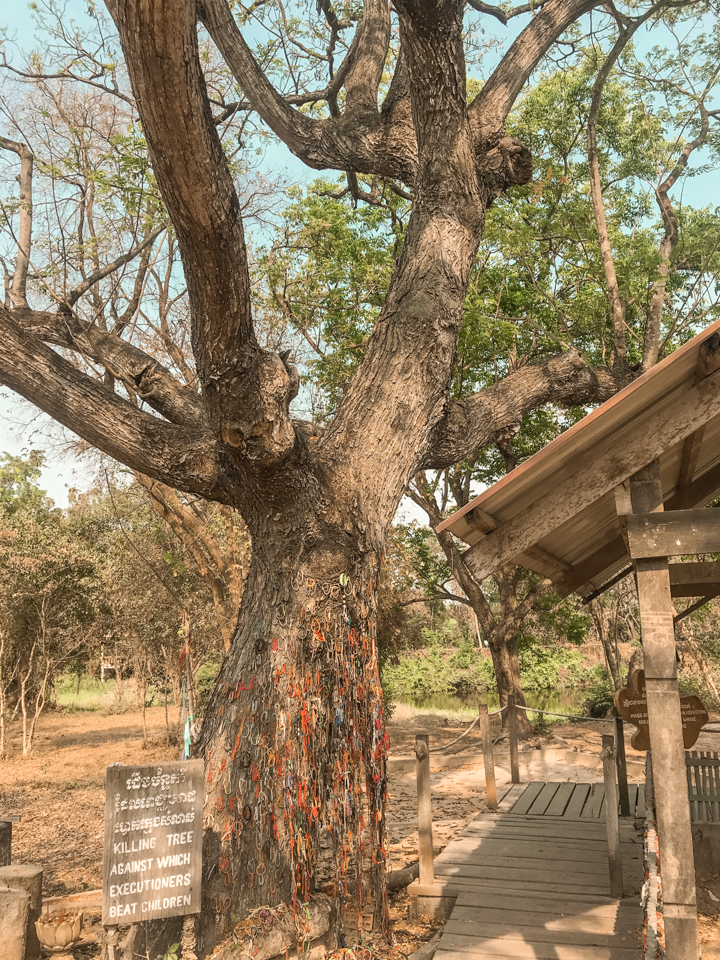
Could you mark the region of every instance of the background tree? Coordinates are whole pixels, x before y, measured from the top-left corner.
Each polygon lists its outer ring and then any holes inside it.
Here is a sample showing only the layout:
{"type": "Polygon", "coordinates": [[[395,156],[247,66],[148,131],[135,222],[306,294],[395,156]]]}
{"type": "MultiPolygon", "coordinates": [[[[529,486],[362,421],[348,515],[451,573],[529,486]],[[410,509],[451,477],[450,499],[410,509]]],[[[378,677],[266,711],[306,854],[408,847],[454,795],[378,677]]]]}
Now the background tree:
{"type": "Polygon", "coordinates": [[[22,753],[31,752],[37,722],[50,696],[55,678],[76,654],[88,646],[87,640],[97,629],[102,603],[97,581],[98,558],[90,541],[58,512],[37,485],[43,457],[35,451],[26,461],[3,454],[0,460],[0,562],[3,570],[0,600],[3,621],[0,715],[3,742],[5,713],[9,690],[14,686],[22,719],[22,753]]]}

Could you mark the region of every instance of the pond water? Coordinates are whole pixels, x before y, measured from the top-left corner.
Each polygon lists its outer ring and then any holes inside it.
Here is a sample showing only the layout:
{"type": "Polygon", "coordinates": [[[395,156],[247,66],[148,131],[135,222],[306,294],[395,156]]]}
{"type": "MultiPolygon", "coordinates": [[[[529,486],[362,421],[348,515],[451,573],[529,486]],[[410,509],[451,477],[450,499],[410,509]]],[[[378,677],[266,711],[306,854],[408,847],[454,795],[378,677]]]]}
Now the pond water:
{"type": "MultiPolygon", "coordinates": [[[[498,709],[499,701],[496,691],[482,693],[476,693],[466,697],[445,693],[413,698],[408,701],[398,701],[409,703],[415,707],[443,711],[451,711],[470,708],[474,711],[479,703],[486,702],[490,711],[498,709]]],[[[528,707],[532,707],[542,710],[580,715],[585,713],[580,699],[576,699],[570,691],[562,690],[558,691],[524,692],[525,698],[528,707]]]]}

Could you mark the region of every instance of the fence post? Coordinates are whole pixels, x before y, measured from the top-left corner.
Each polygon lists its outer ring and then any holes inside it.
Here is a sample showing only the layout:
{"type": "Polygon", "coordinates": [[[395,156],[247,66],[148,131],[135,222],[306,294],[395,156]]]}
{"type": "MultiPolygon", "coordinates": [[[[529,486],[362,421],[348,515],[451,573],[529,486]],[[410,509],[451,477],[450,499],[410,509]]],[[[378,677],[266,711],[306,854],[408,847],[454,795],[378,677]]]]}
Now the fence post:
{"type": "Polygon", "coordinates": [[[479,704],[479,719],[482,737],[486,786],[486,793],[488,805],[493,810],[497,810],[497,797],[494,764],[493,748],[488,710],[487,704],[479,704]]]}
{"type": "Polygon", "coordinates": [[[611,735],[603,735],[601,757],[603,764],[605,799],[604,807],[606,818],[610,882],[610,896],[615,899],[621,899],[623,895],[622,863],[620,845],[618,805],[618,795],[615,774],[615,738],[611,735]]]}
{"type": "Polygon", "coordinates": [[[511,782],[514,784],[520,784],[518,749],[518,736],[517,719],[516,700],[514,695],[508,695],[507,702],[511,773],[511,782]]]}
{"type": "Polygon", "coordinates": [[[420,884],[434,884],[431,794],[429,745],[429,736],[425,734],[417,734],[415,742],[417,790],[418,806],[419,860],[419,878],[420,884]]]}
{"type": "Polygon", "coordinates": [[[615,735],[617,778],[619,794],[620,814],[623,817],[631,817],[628,786],[624,736],[623,718],[619,715],[615,717],[615,735]]]}

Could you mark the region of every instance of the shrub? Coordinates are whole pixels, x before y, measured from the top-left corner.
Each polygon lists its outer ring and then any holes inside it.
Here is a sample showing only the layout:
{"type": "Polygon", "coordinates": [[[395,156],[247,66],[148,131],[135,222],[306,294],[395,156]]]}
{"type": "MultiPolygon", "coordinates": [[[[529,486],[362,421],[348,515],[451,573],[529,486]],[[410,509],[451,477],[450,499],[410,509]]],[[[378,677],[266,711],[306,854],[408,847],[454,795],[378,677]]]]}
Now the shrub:
{"type": "Polygon", "coordinates": [[[583,702],[584,709],[589,716],[599,718],[606,716],[613,709],[615,688],[612,679],[607,670],[600,667],[595,667],[589,672],[590,680],[583,702]]]}

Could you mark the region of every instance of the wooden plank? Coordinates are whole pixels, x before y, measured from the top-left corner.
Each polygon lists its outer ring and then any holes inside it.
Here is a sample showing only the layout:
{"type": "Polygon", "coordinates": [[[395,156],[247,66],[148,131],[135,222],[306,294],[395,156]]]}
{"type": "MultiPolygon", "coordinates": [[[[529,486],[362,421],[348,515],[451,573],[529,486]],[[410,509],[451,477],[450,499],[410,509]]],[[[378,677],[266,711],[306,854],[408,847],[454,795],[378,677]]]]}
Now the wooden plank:
{"type": "Polygon", "coordinates": [[[505,792],[502,797],[498,806],[498,812],[505,813],[509,811],[528,786],[527,784],[516,784],[510,783],[506,785],[505,792]]]}
{"type": "Polygon", "coordinates": [[[682,452],[677,487],[678,492],[682,493],[687,489],[693,479],[705,431],[705,426],[703,426],[685,439],[682,452]]]}
{"type": "MultiPolygon", "coordinates": [[[[479,899],[483,899],[490,892],[506,895],[517,896],[518,888],[516,879],[502,877],[480,878],[458,877],[436,877],[435,884],[422,887],[414,887],[411,893],[428,896],[454,896],[463,891],[471,893],[479,899]]],[[[525,880],[522,887],[525,897],[532,893],[532,899],[546,898],[554,903],[560,900],[582,903],[586,905],[593,905],[604,899],[610,902],[606,892],[599,892],[592,888],[569,887],[567,883],[556,883],[551,880],[541,881],[525,880]]]]}
{"type": "Polygon", "coordinates": [[[547,782],[533,803],[528,813],[534,816],[540,816],[545,814],[547,809],[561,784],[558,782],[547,782]]]}
{"type": "Polygon", "coordinates": [[[703,596],[715,589],[720,589],[720,561],[701,561],[699,562],[680,562],[670,563],[668,569],[670,580],[672,597],[688,597],[703,596]]]}
{"type": "MultiPolygon", "coordinates": [[[[527,858],[557,860],[560,855],[566,861],[590,862],[605,864],[605,853],[602,844],[559,844],[550,840],[534,840],[502,839],[484,838],[481,844],[468,840],[457,840],[449,844],[434,862],[449,862],[461,859],[471,861],[486,857],[497,857],[510,856],[519,859],[527,858]]],[[[642,852],[630,847],[627,852],[630,857],[635,853],[639,858],[642,852]]]]}
{"type": "MultiPolygon", "coordinates": [[[[498,822],[494,830],[492,824],[478,824],[474,822],[466,827],[462,834],[473,835],[503,835],[537,837],[554,837],[560,840],[584,840],[591,841],[604,839],[604,825],[597,820],[583,818],[575,819],[564,817],[550,818],[517,817],[510,813],[501,818],[504,822],[498,822]],[[540,823],[534,823],[539,819],[540,823]]],[[[626,821],[621,826],[624,840],[629,843],[640,842],[632,823],[626,821]]],[[[586,803],[586,807],[593,801],[589,799],[586,803]]]]}
{"type": "Polygon", "coordinates": [[[628,784],[628,796],[629,800],[630,816],[633,817],[636,815],[637,801],[639,790],[637,784],[628,784]]]}
{"type": "Polygon", "coordinates": [[[557,944],[499,939],[488,940],[468,938],[469,943],[461,945],[449,939],[443,947],[444,936],[440,941],[435,957],[439,960],[468,960],[469,953],[484,960],[638,960],[639,952],[638,944],[631,946],[591,946],[568,944],[557,944]]]}
{"type": "Polygon", "coordinates": [[[450,920],[443,930],[448,933],[455,933],[475,936],[491,932],[495,926],[506,930],[513,928],[527,936],[533,928],[541,928],[554,935],[563,931],[572,930],[578,933],[607,935],[614,936],[633,932],[637,926],[636,917],[628,918],[624,926],[618,926],[615,917],[588,917],[582,912],[565,914],[529,911],[516,902],[511,902],[512,910],[477,908],[473,910],[454,907],[450,920]]]}
{"type": "MultiPolygon", "coordinates": [[[[447,858],[438,857],[435,862],[438,871],[458,867],[480,867],[515,868],[531,871],[544,871],[548,869],[548,861],[551,857],[520,856],[510,851],[499,853],[482,851],[474,854],[462,852],[451,852],[447,858]]],[[[560,863],[571,872],[585,874],[597,878],[605,878],[607,874],[607,858],[588,859],[581,857],[570,859],[563,857],[560,861],[556,852],[554,864],[560,863]]]]}
{"type": "MultiPolygon", "coordinates": [[[[513,898],[485,890],[480,908],[495,908],[517,910],[519,902],[521,909],[533,912],[538,911],[549,916],[578,913],[577,901],[573,900],[568,901],[553,899],[551,903],[540,897],[529,902],[524,895],[516,893],[513,898]]],[[[635,916],[639,910],[638,903],[629,900],[613,901],[606,898],[601,898],[585,905],[582,910],[583,916],[605,918],[616,918],[616,923],[625,922],[625,918],[629,915],[635,916]]],[[[463,891],[457,895],[456,908],[478,909],[478,901],[471,892],[463,891]]]]}
{"type": "MultiPolygon", "coordinates": [[[[612,929],[578,930],[573,917],[568,918],[571,922],[567,924],[558,924],[548,928],[547,924],[531,925],[522,922],[527,918],[522,914],[518,917],[505,919],[500,917],[493,921],[487,919],[480,921],[455,921],[453,916],[443,930],[444,949],[463,948],[462,938],[477,940],[520,940],[534,944],[546,943],[585,946],[593,946],[616,947],[624,939],[622,934],[615,933],[612,929]]],[[[629,937],[630,931],[625,933],[629,937]]]]}
{"type": "Polygon", "coordinates": [[[516,784],[520,782],[518,748],[518,734],[517,711],[516,700],[515,695],[509,694],[507,697],[507,713],[509,740],[509,744],[511,775],[512,782],[516,784]]]}
{"type": "MultiPolygon", "coordinates": [[[[497,903],[488,904],[484,896],[482,906],[458,906],[457,901],[451,917],[453,921],[476,923],[488,920],[494,923],[508,919],[515,924],[531,926],[544,926],[549,930],[575,924],[577,930],[634,930],[637,922],[638,908],[619,913],[616,900],[595,908],[576,904],[563,904],[557,908],[549,901],[533,901],[529,904],[525,898],[497,897],[497,903]]],[[[458,900],[464,897],[466,901],[470,899],[467,894],[462,894],[458,900]]]]}
{"type": "MultiPolygon", "coordinates": [[[[643,559],[720,552],[720,511],[711,509],[696,509],[665,513],[634,514],[625,518],[630,555],[634,559],[643,559]]],[[[709,591],[701,591],[704,595],[709,591]]]]}
{"type": "Polygon", "coordinates": [[[573,794],[575,785],[571,783],[561,783],[551,802],[548,806],[545,812],[545,816],[562,817],[573,794]]]}
{"type": "Polygon", "coordinates": [[[607,800],[606,811],[607,842],[610,879],[610,894],[613,899],[621,899],[623,895],[623,882],[619,827],[619,801],[616,780],[616,756],[615,737],[611,735],[602,735],[602,753],[604,777],[604,790],[607,800]]]}
{"type": "Polygon", "coordinates": [[[565,818],[580,818],[585,805],[589,796],[591,788],[591,784],[576,784],[573,793],[568,803],[565,813],[565,818]]]}
{"type": "Polygon", "coordinates": [[[618,436],[608,437],[605,444],[575,470],[569,471],[558,479],[549,493],[539,498],[463,554],[464,561],[477,581],[481,581],[528,547],[536,544],[567,520],[572,518],[640,469],[720,413],[720,377],[715,373],[675,400],[670,407],[662,408],[653,416],[631,425],[618,436]]]}
{"type": "Polygon", "coordinates": [[[599,820],[601,814],[604,801],[604,786],[601,784],[592,784],[590,794],[583,809],[581,816],[582,819],[590,819],[599,820]]]}
{"type": "MultiPolygon", "coordinates": [[[[490,864],[437,863],[437,876],[445,879],[486,880],[498,881],[511,880],[519,884],[542,884],[548,882],[548,869],[546,863],[536,868],[519,865],[515,866],[511,863],[506,866],[498,866],[490,864]]],[[[606,876],[588,874],[569,869],[562,862],[558,862],[552,872],[552,881],[555,886],[567,889],[569,887],[586,892],[590,891],[606,895],[608,889],[606,876]]]]}
{"type": "Polygon", "coordinates": [[[510,815],[523,815],[527,813],[534,801],[540,793],[545,785],[545,782],[534,782],[528,785],[528,786],[519,799],[510,810],[510,815]]]}

